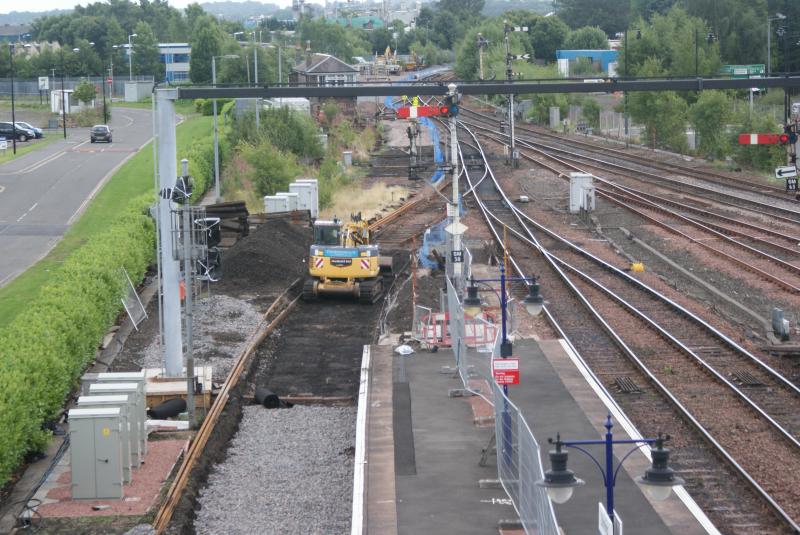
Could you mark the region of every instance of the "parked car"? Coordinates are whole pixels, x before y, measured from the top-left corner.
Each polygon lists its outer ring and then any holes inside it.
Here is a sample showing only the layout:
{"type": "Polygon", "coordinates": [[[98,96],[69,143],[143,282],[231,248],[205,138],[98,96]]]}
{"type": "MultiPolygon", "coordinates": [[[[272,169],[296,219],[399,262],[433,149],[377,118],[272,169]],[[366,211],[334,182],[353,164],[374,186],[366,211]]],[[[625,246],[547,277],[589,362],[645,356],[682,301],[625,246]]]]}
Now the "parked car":
{"type": "Polygon", "coordinates": [[[44,133],[42,129],[33,126],[26,122],[22,122],[18,121],[16,122],[17,128],[21,127],[34,132],[36,140],[44,137],[44,133]]]}
{"type": "Polygon", "coordinates": [[[105,141],[111,144],[112,140],[112,135],[111,130],[108,125],[96,125],[92,127],[90,135],[90,139],[92,143],[99,141],[105,141]]]}
{"type": "Polygon", "coordinates": [[[35,138],[35,134],[33,131],[17,126],[15,129],[11,122],[0,122],[0,137],[4,137],[9,140],[11,140],[14,134],[14,129],[16,132],[16,139],[19,141],[26,141],[35,138]]]}

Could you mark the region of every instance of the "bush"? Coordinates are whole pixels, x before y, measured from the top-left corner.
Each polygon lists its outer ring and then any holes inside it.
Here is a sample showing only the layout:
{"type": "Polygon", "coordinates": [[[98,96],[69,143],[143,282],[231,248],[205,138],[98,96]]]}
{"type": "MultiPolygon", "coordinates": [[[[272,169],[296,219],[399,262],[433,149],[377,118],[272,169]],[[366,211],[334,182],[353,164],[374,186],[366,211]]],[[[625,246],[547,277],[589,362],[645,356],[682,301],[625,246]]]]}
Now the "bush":
{"type": "MultiPolygon", "coordinates": [[[[200,113],[205,116],[209,116],[213,115],[213,99],[195,99],[194,102],[196,112],[200,113]]],[[[234,102],[230,99],[217,99],[217,107],[218,115],[220,114],[223,106],[229,103],[234,102]]]]}
{"type": "Polygon", "coordinates": [[[274,194],[278,191],[287,191],[289,183],[300,173],[300,168],[297,164],[294,156],[280,150],[266,139],[262,139],[258,144],[243,142],[237,146],[237,152],[241,158],[247,165],[242,172],[243,176],[239,177],[239,181],[245,180],[252,184],[257,193],[261,196],[274,194]]]}
{"type": "Polygon", "coordinates": [[[147,213],[153,197],[149,194],[132,201],[130,208],[121,214],[100,234],[96,235],[69,256],[60,269],[52,275],[51,282],[42,288],[40,295],[0,333],[0,430],[0,484],[5,483],[27,453],[41,450],[50,436],[43,426],[56,417],[68,392],[75,387],[82,371],[92,360],[98,344],[121,310],[120,298],[124,295],[126,282],[120,268],[125,268],[133,280],[140,280],[151,261],[155,250],[154,222],[147,213]]]}

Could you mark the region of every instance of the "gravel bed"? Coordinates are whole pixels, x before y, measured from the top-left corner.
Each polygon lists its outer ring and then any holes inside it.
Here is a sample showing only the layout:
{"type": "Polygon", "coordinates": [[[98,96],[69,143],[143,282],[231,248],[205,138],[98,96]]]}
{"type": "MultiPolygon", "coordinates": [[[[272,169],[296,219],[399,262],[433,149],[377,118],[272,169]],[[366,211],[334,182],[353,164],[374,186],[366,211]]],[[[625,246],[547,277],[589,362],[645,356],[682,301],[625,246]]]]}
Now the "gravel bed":
{"type": "Polygon", "coordinates": [[[224,463],[215,466],[197,501],[200,505],[194,524],[197,535],[212,534],[344,534],[350,531],[353,462],[355,434],[356,407],[296,406],[292,409],[268,410],[258,406],[245,407],[239,431],[231,442],[224,463]]]}
{"type": "MultiPolygon", "coordinates": [[[[235,358],[240,352],[250,334],[261,319],[261,315],[255,305],[245,300],[223,295],[214,295],[195,301],[193,308],[193,347],[195,366],[212,366],[214,382],[224,381],[235,362],[235,358]]],[[[157,336],[145,349],[143,355],[143,366],[156,368],[162,366],[159,340],[157,336]]]]}

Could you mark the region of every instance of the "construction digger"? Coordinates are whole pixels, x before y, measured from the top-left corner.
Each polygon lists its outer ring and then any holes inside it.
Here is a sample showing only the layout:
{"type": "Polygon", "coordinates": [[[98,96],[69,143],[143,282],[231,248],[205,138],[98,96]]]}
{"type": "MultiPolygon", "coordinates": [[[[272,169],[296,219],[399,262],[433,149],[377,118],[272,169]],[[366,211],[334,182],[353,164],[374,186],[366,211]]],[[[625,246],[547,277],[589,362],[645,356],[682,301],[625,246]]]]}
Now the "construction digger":
{"type": "Polygon", "coordinates": [[[358,299],[361,303],[371,304],[377,301],[383,293],[384,289],[383,275],[392,273],[392,257],[380,257],[378,244],[370,244],[370,235],[368,223],[359,214],[352,214],[350,222],[343,222],[335,218],[331,220],[316,220],[313,227],[314,239],[310,249],[308,264],[308,277],[305,282],[302,295],[305,301],[312,301],[323,295],[348,295],[358,299]]]}

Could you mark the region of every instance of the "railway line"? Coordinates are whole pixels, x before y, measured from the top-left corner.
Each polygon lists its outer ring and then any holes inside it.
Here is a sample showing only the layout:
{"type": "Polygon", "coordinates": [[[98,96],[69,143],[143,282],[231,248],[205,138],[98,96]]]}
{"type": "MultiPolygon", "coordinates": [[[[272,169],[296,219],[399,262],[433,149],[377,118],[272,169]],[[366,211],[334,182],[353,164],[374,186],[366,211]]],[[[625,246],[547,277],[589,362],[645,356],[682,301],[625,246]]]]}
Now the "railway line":
{"type": "MultiPolygon", "coordinates": [[[[780,475],[763,464],[764,452],[753,448],[752,440],[778,448],[773,453],[796,467],[800,461],[798,445],[798,421],[793,414],[799,405],[797,387],[767,365],[673,301],[565,239],[541,223],[537,223],[512,204],[487,164],[486,177],[478,186],[469,178],[476,202],[498,243],[503,243],[501,227],[506,225],[514,239],[506,243],[518,272],[526,276],[532,270],[543,278],[542,287],[548,289],[549,311],[559,328],[572,342],[605,384],[631,393],[619,395],[619,401],[649,435],[665,429],[679,438],[680,447],[675,447],[676,464],[692,480],[686,485],[725,532],[777,533],[798,531],[797,497],[788,480],[778,481],[780,475]],[[746,499],[730,491],[732,480],[745,481],[753,493],[746,499]],[[764,517],[761,507],[768,503],[781,527],[764,517]],[[758,393],[758,387],[771,385],[758,393]]],[[[479,146],[476,135],[471,144],[479,146]]]]}
{"type": "MultiPolygon", "coordinates": [[[[772,191],[762,191],[760,187],[742,186],[736,183],[726,185],[718,179],[698,178],[704,175],[698,171],[692,176],[679,173],[659,162],[654,165],[669,168],[656,173],[648,162],[638,163],[633,167],[615,162],[605,154],[605,149],[595,147],[594,151],[603,151],[603,155],[591,155],[576,151],[568,145],[569,141],[565,140],[562,146],[553,146],[535,138],[523,135],[517,135],[517,144],[523,144],[549,158],[556,158],[578,164],[584,169],[591,169],[601,172],[604,176],[631,181],[651,188],[655,186],[681,198],[693,197],[696,204],[701,205],[712,201],[719,206],[740,211],[745,210],[771,224],[778,222],[786,224],[790,228],[800,223],[800,212],[795,201],[785,193],[779,194],[772,191]]],[[[464,120],[464,124],[481,130],[501,139],[509,136],[498,132],[499,126],[492,123],[477,123],[473,120],[464,120]]],[[[478,120],[485,121],[482,115],[478,115],[478,120]]],[[[466,110],[467,115],[474,112],[466,110]]]]}
{"type": "MultiPolygon", "coordinates": [[[[800,252],[797,248],[798,237],[790,234],[792,230],[782,231],[736,219],[658,195],[626,186],[596,175],[598,195],[607,200],[638,215],[644,219],[745,270],[781,288],[795,294],[800,293],[800,286],[793,281],[800,272],[800,268],[797,264],[800,252]]],[[[568,172],[575,171],[585,172],[583,168],[564,158],[540,150],[533,144],[521,139],[516,144],[530,151],[520,150],[522,157],[550,170],[559,177],[569,180],[568,172]]],[[[501,143],[506,139],[496,133],[489,133],[482,127],[483,136],[501,143]]]]}

